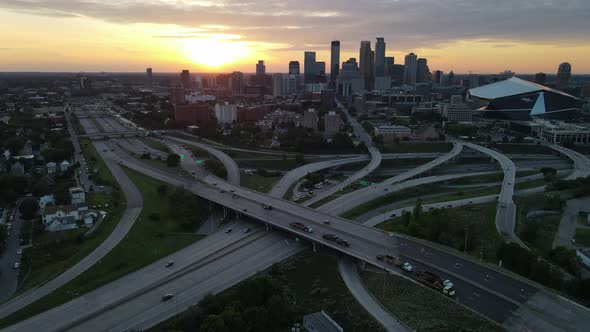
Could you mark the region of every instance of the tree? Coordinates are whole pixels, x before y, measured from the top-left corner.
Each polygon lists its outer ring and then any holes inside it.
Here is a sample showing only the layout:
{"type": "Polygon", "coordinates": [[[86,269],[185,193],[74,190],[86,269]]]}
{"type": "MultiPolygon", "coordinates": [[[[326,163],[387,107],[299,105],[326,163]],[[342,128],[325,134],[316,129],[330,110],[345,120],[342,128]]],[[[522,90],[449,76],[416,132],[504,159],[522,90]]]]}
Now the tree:
{"type": "Polygon", "coordinates": [[[68,185],[58,185],[58,186],[54,191],[54,198],[57,205],[60,205],[69,204],[70,200],[69,190],[67,186],[68,185]]]}
{"type": "Polygon", "coordinates": [[[36,215],[37,209],[37,203],[35,199],[31,198],[27,198],[22,201],[19,207],[19,210],[23,219],[28,220],[32,219],[36,215]]]}
{"type": "Polygon", "coordinates": [[[199,330],[199,331],[204,332],[223,332],[227,331],[229,332],[229,330],[226,326],[222,316],[218,315],[209,315],[205,320],[201,326],[199,330]]]}
{"type": "Polygon", "coordinates": [[[160,184],[157,188],[157,193],[162,196],[166,195],[168,188],[169,187],[165,184],[160,184]]]}
{"type": "Polygon", "coordinates": [[[304,165],[305,163],[304,157],[303,154],[299,153],[295,155],[295,161],[298,166],[304,165]]]}
{"type": "Polygon", "coordinates": [[[169,154],[167,158],[167,166],[170,167],[175,167],[179,165],[180,163],[180,156],[177,154],[169,154]]]}

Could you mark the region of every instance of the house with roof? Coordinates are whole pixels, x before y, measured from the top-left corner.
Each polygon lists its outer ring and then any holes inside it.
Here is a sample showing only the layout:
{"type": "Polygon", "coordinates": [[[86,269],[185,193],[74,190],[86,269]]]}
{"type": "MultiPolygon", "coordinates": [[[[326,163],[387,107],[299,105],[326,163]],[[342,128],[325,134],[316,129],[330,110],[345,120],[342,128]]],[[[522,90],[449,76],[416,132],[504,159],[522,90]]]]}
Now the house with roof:
{"type": "Polygon", "coordinates": [[[25,171],[24,165],[19,162],[15,162],[11,167],[10,170],[10,174],[15,175],[24,175],[25,171]]]}
{"type": "Polygon", "coordinates": [[[55,174],[57,170],[57,164],[54,162],[50,162],[46,164],[47,172],[49,174],[55,174]]]}
{"type": "Polygon", "coordinates": [[[40,208],[42,212],[48,204],[55,204],[55,200],[53,195],[45,195],[39,198],[39,208],[40,208]]]}
{"type": "Polygon", "coordinates": [[[85,203],[85,194],[84,190],[80,187],[71,187],[73,188],[69,188],[70,198],[71,204],[81,204],[85,203]]]}
{"type": "Polygon", "coordinates": [[[42,217],[43,224],[45,225],[46,230],[52,232],[75,229],[81,226],[91,227],[96,219],[98,218],[98,212],[93,210],[89,210],[85,204],[70,204],[72,205],[50,206],[46,206],[43,212],[42,217]]]}
{"type": "Polygon", "coordinates": [[[61,172],[67,172],[71,166],[71,163],[65,160],[59,165],[60,171],[61,172]]]}

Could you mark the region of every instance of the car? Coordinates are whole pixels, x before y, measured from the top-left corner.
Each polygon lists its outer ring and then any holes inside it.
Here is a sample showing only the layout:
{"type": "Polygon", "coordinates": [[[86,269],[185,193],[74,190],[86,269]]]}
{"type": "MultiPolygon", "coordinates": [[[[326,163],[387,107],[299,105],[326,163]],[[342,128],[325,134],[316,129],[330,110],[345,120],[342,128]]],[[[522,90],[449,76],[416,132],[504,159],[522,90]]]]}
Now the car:
{"type": "Polygon", "coordinates": [[[14,270],[15,269],[18,269],[20,267],[20,263],[19,262],[15,262],[13,265],[14,270]]]}
{"type": "Polygon", "coordinates": [[[472,201],[467,202],[470,204],[474,202],[472,201]]]}
{"type": "Polygon", "coordinates": [[[217,186],[217,182],[213,182],[213,185],[216,186],[217,186]]]}
{"type": "Polygon", "coordinates": [[[197,174],[193,171],[193,172],[190,173],[193,175],[197,174]]]}
{"type": "Polygon", "coordinates": [[[395,213],[393,213],[389,216],[391,217],[395,217],[398,215],[395,213]]]}
{"type": "Polygon", "coordinates": [[[429,210],[433,210],[435,208],[433,207],[429,207],[429,210]]]}
{"type": "Polygon", "coordinates": [[[220,192],[221,193],[225,193],[225,190],[221,189],[220,192]]]}
{"type": "Polygon", "coordinates": [[[380,254],[376,256],[377,260],[382,261],[385,259],[385,255],[380,254]]]}
{"type": "Polygon", "coordinates": [[[242,210],[243,212],[247,212],[248,211],[247,208],[243,208],[242,210]]]}
{"type": "Polygon", "coordinates": [[[324,220],[323,223],[324,224],[329,225],[332,223],[328,220],[324,220]]]}
{"type": "Polygon", "coordinates": [[[166,268],[173,266],[175,262],[173,261],[168,261],[165,265],[166,268]]]}
{"type": "Polygon", "coordinates": [[[250,232],[250,228],[245,228],[243,231],[243,233],[249,233],[250,232]]]}
{"type": "Polygon", "coordinates": [[[173,298],[174,296],[174,294],[169,293],[162,296],[162,301],[167,301],[173,298]]]}
{"type": "Polygon", "coordinates": [[[338,239],[338,237],[333,234],[324,234],[322,237],[327,240],[330,241],[337,241],[338,239]]]}
{"type": "Polygon", "coordinates": [[[349,247],[350,246],[349,242],[343,239],[339,238],[335,241],[340,245],[341,245],[345,247],[349,247]]]}
{"type": "Polygon", "coordinates": [[[449,207],[449,208],[453,206],[450,204],[446,206],[449,207]]]}
{"type": "Polygon", "coordinates": [[[402,264],[401,269],[407,272],[411,272],[413,271],[413,267],[410,263],[406,262],[402,264]]]}
{"type": "Polygon", "coordinates": [[[230,189],[230,192],[235,193],[235,190],[234,189],[230,189]]]}
{"type": "Polygon", "coordinates": [[[232,198],[234,198],[234,199],[238,197],[235,193],[233,195],[232,193],[232,198]]]}
{"type": "Polygon", "coordinates": [[[388,191],[390,189],[388,188],[384,188],[384,191],[388,191]]]}
{"type": "Polygon", "coordinates": [[[18,248],[20,249],[17,249],[16,253],[18,254],[16,255],[22,255],[22,249],[18,248]]]}
{"type": "Polygon", "coordinates": [[[225,233],[229,233],[233,230],[231,228],[227,228],[225,231],[225,233]]]}
{"type": "Polygon", "coordinates": [[[267,210],[271,210],[273,209],[272,206],[265,204],[261,205],[263,206],[263,209],[267,210]]]}

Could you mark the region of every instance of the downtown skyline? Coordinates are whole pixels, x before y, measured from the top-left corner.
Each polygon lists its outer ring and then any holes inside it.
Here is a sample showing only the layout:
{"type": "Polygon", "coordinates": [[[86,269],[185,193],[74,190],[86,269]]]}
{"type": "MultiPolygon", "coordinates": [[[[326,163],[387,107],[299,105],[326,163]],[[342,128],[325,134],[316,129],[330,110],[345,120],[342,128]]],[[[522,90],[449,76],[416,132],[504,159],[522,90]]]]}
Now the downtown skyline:
{"type": "Polygon", "coordinates": [[[180,67],[196,72],[230,72],[234,70],[253,72],[255,63],[261,59],[265,60],[268,72],[287,72],[289,60],[303,61],[304,51],[316,51],[318,61],[325,61],[329,72],[331,40],[340,40],[340,63],[352,57],[358,59],[361,40],[370,40],[373,48],[377,37],[384,37],[387,47],[386,56],[394,56],[396,64],[403,64],[404,55],[413,52],[428,59],[431,70],[453,71],[457,73],[495,73],[508,70],[523,74],[540,72],[555,73],[561,62],[571,62],[573,74],[590,73],[590,43],[582,36],[589,26],[587,20],[574,18],[586,15],[590,10],[590,5],[582,1],[574,1],[566,5],[534,1],[516,4],[496,0],[493,5],[480,1],[465,2],[457,0],[440,5],[431,0],[413,1],[378,1],[360,7],[348,1],[304,1],[297,4],[271,1],[265,4],[255,1],[243,4],[231,1],[137,1],[133,2],[30,1],[8,0],[0,3],[0,29],[11,32],[0,36],[0,71],[139,72],[150,66],[157,72],[176,72],[180,67]]]}

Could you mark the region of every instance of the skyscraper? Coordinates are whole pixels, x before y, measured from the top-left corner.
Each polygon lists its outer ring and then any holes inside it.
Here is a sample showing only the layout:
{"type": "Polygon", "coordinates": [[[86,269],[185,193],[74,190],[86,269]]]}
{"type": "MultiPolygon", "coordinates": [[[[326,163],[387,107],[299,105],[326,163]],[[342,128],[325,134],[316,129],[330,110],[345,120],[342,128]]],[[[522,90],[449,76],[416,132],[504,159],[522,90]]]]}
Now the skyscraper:
{"type": "Polygon", "coordinates": [[[189,90],[191,89],[190,79],[190,75],[189,70],[182,70],[181,74],[180,75],[181,84],[184,90],[189,90]]]}
{"type": "Polygon", "coordinates": [[[427,63],[427,59],[425,58],[419,58],[418,60],[417,58],[417,63],[416,82],[419,83],[423,83],[429,81],[430,74],[429,69],[427,63]]]}
{"type": "Polygon", "coordinates": [[[557,80],[556,84],[558,88],[562,88],[566,86],[567,86],[571,77],[571,67],[570,63],[566,62],[559,64],[557,75],[557,80]]]}
{"type": "Polygon", "coordinates": [[[272,84],[273,96],[277,97],[278,96],[284,96],[288,93],[286,92],[287,88],[286,83],[287,83],[286,79],[284,77],[285,75],[278,73],[276,73],[272,75],[272,84]]]}
{"type": "Polygon", "coordinates": [[[454,72],[451,70],[448,76],[448,85],[451,86],[455,84],[454,76],[454,72]]]}
{"type": "Polygon", "coordinates": [[[340,41],[335,40],[331,42],[331,52],[330,73],[330,81],[333,85],[334,84],[339,73],[340,59],[340,41]]]}
{"type": "Polygon", "coordinates": [[[439,70],[436,70],[433,75],[433,78],[434,84],[439,85],[443,85],[443,72],[439,70]]]}
{"type": "Polygon", "coordinates": [[[299,61],[290,61],[289,66],[289,76],[294,77],[295,79],[296,90],[297,89],[299,89],[300,83],[300,66],[299,61]]]}
{"type": "Polygon", "coordinates": [[[153,82],[152,73],[152,68],[147,68],[146,71],[146,87],[151,90],[153,82]]]}
{"type": "Polygon", "coordinates": [[[541,84],[541,85],[545,85],[546,83],[546,74],[542,72],[540,72],[535,74],[534,83],[541,84]]]}
{"type": "Polygon", "coordinates": [[[256,65],[256,75],[259,76],[263,76],[266,74],[265,70],[266,68],[264,62],[264,60],[258,60],[258,62],[256,65]]]}
{"type": "Polygon", "coordinates": [[[408,84],[408,85],[417,83],[416,82],[417,70],[417,55],[413,53],[412,53],[405,55],[404,70],[404,75],[403,80],[404,84],[408,84]]]}
{"type": "Polygon", "coordinates": [[[316,53],[311,51],[308,51],[304,52],[304,82],[305,84],[309,83],[313,83],[314,78],[316,74],[316,53]]]}
{"type": "Polygon", "coordinates": [[[360,49],[359,64],[359,69],[364,81],[364,90],[372,90],[374,81],[373,72],[373,59],[370,41],[361,41],[360,49]]]}
{"type": "Polygon", "coordinates": [[[243,93],[244,91],[245,85],[243,72],[235,71],[231,74],[231,77],[229,81],[230,83],[230,89],[232,93],[232,95],[239,95],[243,93]]]}
{"type": "Polygon", "coordinates": [[[350,58],[350,59],[342,63],[342,69],[338,78],[337,79],[337,90],[338,94],[345,96],[350,96],[352,93],[359,92],[363,89],[363,84],[364,82],[361,75],[355,58],[350,58]]]}
{"type": "Polygon", "coordinates": [[[375,46],[375,77],[384,77],[386,74],[385,58],[386,44],[383,37],[378,37],[375,46]]]}

